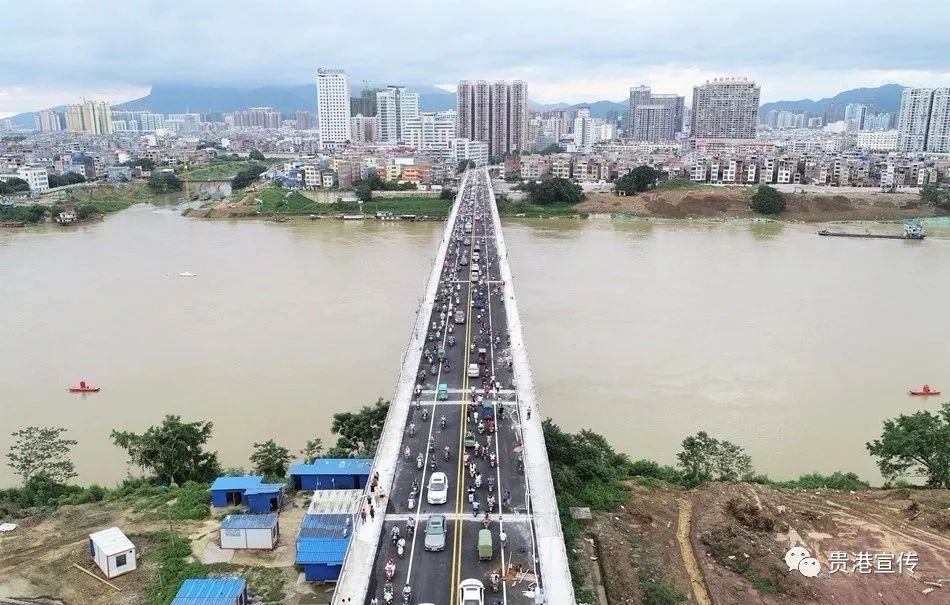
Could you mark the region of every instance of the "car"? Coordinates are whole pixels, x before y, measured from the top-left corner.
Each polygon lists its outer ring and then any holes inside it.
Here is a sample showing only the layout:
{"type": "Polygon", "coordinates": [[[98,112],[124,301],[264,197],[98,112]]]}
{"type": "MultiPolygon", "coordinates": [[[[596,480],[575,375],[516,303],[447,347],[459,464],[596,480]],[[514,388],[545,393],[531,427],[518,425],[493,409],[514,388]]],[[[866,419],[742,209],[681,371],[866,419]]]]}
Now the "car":
{"type": "Polygon", "coordinates": [[[425,532],[424,547],[426,551],[435,552],[444,550],[446,545],[446,520],[444,515],[430,515],[425,526],[425,532]]]}
{"type": "Polygon", "coordinates": [[[483,583],[479,580],[474,578],[468,578],[459,583],[459,601],[460,605],[484,605],[484,593],[485,591],[483,583]]]}
{"type": "Polygon", "coordinates": [[[472,253],[472,257],[473,261],[478,262],[480,259],[480,254],[477,250],[472,253]]]}
{"type": "Polygon", "coordinates": [[[465,320],[465,312],[461,310],[459,310],[455,312],[454,316],[454,320],[456,324],[464,324],[465,320]]]}
{"type": "Polygon", "coordinates": [[[448,487],[448,479],[445,473],[440,471],[432,474],[429,480],[427,494],[427,502],[432,505],[443,504],[447,503],[448,487]]]}
{"type": "Polygon", "coordinates": [[[480,375],[480,371],[479,364],[476,363],[472,363],[468,365],[467,376],[470,378],[478,378],[480,375]]]}
{"type": "Polygon", "coordinates": [[[468,256],[467,256],[463,254],[459,260],[459,264],[462,266],[467,266],[469,263],[468,256]]]}

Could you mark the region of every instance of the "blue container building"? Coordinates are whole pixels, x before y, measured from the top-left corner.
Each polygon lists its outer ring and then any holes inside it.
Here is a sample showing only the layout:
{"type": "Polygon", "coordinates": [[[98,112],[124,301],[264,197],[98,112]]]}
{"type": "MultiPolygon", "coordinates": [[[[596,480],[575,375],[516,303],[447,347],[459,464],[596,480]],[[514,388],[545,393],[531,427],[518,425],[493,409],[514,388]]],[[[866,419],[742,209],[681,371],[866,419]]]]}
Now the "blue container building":
{"type": "Polygon", "coordinates": [[[327,458],[315,460],[312,464],[297,463],[291,466],[290,470],[291,484],[295,490],[305,490],[309,491],[335,489],[363,489],[368,483],[373,460],[369,458],[327,458]]]}
{"type": "Polygon", "coordinates": [[[281,510],[284,502],[284,484],[268,484],[263,482],[263,478],[259,476],[240,476],[236,477],[218,477],[211,486],[211,499],[213,507],[245,506],[254,514],[265,514],[281,510]]]}

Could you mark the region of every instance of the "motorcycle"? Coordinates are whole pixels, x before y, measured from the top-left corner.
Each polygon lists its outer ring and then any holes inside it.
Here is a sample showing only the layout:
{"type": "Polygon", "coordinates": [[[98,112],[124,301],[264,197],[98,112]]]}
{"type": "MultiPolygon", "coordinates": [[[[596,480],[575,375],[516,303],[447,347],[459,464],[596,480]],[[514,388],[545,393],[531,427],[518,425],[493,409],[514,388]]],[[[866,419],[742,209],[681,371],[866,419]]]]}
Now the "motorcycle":
{"type": "Polygon", "coordinates": [[[409,447],[407,446],[404,451],[404,456],[407,462],[411,457],[411,451],[409,447]]]}
{"type": "Polygon", "coordinates": [[[400,531],[398,526],[394,526],[391,533],[391,540],[394,546],[399,543],[397,542],[401,539],[400,536],[400,531]]]}
{"type": "Polygon", "coordinates": [[[521,472],[524,470],[524,463],[523,456],[519,456],[517,464],[518,471],[521,472]]]}
{"type": "Polygon", "coordinates": [[[386,577],[389,581],[393,580],[395,574],[396,568],[395,562],[391,558],[385,566],[385,573],[386,577]]]}
{"type": "Polygon", "coordinates": [[[447,445],[443,451],[443,456],[445,460],[445,461],[449,461],[450,457],[450,450],[448,446],[447,445]]]}
{"type": "Polygon", "coordinates": [[[500,577],[498,573],[492,573],[490,578],[492,591],[497,593],[500,589],[500,577]]]}
{"type": "Polygon", "coordinates": [[[428,409],[423,409],[422,414],[422,421],[427,421],[428,415],[428,409]]]}
{"type": "Polygon", "coordinates": [[[419,470],[423,469],[424,459],[421,453],[417,455],[416,461],[417,465],[417,469],[419,470]]]}
{"type": "Polygon", "coordinates": [[[437,466],[436,459],[433,457],[430,461],[430,470],[435,471],[437,466]]]}
{"type": "Polygon", "coordinates": [[[446,427],[446,419],[443,415],[440,419],[440,428],[444,430],[446,427]]]}
{"type": "MultiPolygon", "coordinates": [[[[408,432],[410,437],[414,437],[414,436],[416,432],[416,428],[414,423],[410,423],[409,427],[408,428],[408,432]]],[[[423,420],[425,420],[425,417],[423,417],[423,420]]]]}
{"type": "Polygon", "coordinates": [[[405,539],[401,538],[397,543],[397,554],[399,558],[403,558],[404,557],[405,549],[405,539]]]}
{"type": "Polygon", "coordinates": [[[403,601],[404,605],[409,605],[411,601],[411,588],[409,584],[406,584],[403,590],[403,601]]]}
{"type": "Polygon", "coordinates": [[[410,516],[406,523],[406,532],[409,539],[413,539],[415,528],[415,523],[414,518],[410,516]]]}
{"type": "Polygon", "coordinates": [[[496,464],[496,457],[494,453],[495,452],[492,452],[489,457],[489,461],[491,469],[492,468],[494,468],[496,464]]]}

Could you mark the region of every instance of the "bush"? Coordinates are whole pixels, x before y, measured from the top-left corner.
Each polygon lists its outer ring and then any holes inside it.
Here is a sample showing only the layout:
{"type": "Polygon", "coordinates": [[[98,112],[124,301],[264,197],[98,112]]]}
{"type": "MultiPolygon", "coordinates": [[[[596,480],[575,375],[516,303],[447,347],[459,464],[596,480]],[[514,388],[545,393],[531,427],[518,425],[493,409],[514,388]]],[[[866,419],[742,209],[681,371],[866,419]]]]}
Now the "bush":
{"type": "Polygon", "coordinates": [[[616,183],[616,188],[618,192],[622,192],[626,195],[631,195],[648,190],[656,185],[658,174],[654,168],[646,165],[642,165],[633,169],[618,179],[616,183]]]}
{"type": "Polygon", "coordinates": [[[265,165],[254,163],[238,172],[232,180],[231,185],[233,190],[243,189],[258,179],[260,175],[267,170],[265,165]]]}
{"type": "Polygon", "coordinates": [[[532,203],[541,205],[548,204],[576,204],[584,200],[584,194],[581,187],[567,179],[556,177],[539,183],[531,182],[525,183],[522,188],[529,193],[529,198],[532,203]]]}
{"type": "Polygon", "coordinates": [[[860,479],[857,474],[850,472],[845,473],[838,471],[830,475],[823,475],[819,473],[812,473],[803,475],[795,480],[774,483],[776,487],[811,489],[822,489],[849,490],[857,491],[870,489],[870,484],[860,479]]]}
{"type": "Polygon", "coordinates": [[[631,463],[628,468],[628,473],[633,476],[642,477],[647,477],[661,480],[671,484],[682,484],[684,480],[682,472],[677,468],[667,465],[662,465],[652,460],[644,459],[640,459],[631,463]]]}
{"type": "Polygon", "coordinates": [[[182,190],[181,180],[171,171],[158,171],[152,173],[148,181],[147,186],[152,193],[161,194],[174,192],[182,190]]]}
{"type": "Polygon", "coordinates": [[[760,214],[773,215],[778,214],[785,210],[786,204],[783,196],[778,190],[767,185],[760,185],[756,191],[752,198],[752,209],[760,214]]]}

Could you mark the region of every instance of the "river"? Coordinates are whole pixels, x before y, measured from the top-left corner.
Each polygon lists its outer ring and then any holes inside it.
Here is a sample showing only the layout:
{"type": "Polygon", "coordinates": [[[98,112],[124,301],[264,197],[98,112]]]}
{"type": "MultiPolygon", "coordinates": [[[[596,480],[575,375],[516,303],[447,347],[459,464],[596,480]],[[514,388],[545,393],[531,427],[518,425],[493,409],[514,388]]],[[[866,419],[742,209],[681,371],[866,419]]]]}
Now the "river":
{"type": "MultiPolygon", "coordinates": [[[[567,429],[593,428],[628,455],[673,463],[682,438],[700,429],[745,446],[757,470],[782,479],[813,471],[851,470],[877,483],[880,477],[863,444],[879,435],[883,419],[919,409],[937,409],[942,398],[909,398],[906,389],[926,382],[950,388],[947,301],[950,284],[937,278],[950,264],[950,240],[935,236],[923,242],[818,238],[810,225],[685,223],[513,219],[505,227],[529,352],[543,412],[567,429]]],[[[296,451],[312,436],[328,439],[331,414],[390,397],[442,226],[438,223],[205,221],[183,218],[172,210],[139,205],[97,223],[67,230],[54,226],[0,232],[0,418],[0,451],[7,452],[10,431],[30,424],[63,425],[78,442],[72,453],[82,482],[114,483],[130,472],[124,452],[110,444],[112,428],[140,431],[169,414],[214,422],[213,445],[225,466],[245,466],[253,443],[272,438],[296,451]],[[102,385],[102,392],[85,396],[67,393],[66,386],[82,379],[102,385]]],[[[16,477],[3,465],[0,485],[12,485],[16,477]]]]}

